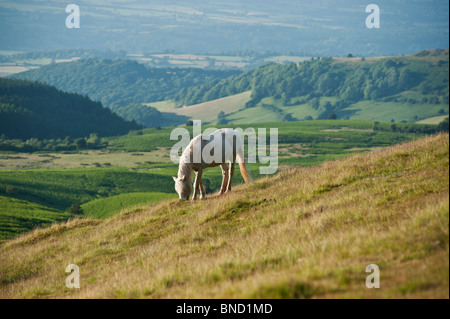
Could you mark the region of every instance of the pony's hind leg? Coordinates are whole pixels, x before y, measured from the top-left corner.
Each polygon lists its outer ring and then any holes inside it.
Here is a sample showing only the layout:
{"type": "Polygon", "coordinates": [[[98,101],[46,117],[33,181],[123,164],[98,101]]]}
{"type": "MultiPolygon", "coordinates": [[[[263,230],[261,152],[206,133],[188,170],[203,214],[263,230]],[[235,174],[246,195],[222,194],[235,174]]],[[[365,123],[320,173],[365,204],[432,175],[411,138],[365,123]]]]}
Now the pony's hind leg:
{"type": "Polygon", "coordinates": [[[224,164],[221,164],[222,173],[223,177],[222,183],[220,191],[220,195],[221,194],[225,193],[227,187],[228,181],[228,165],[226,163],[222,163],[224,164]]]}
{"type": "Polygon", "coordinates": [[[201,169],[196,172],[196,176],[194,184],[194,192],[192,197],[192,201],[195,201],[197,198],[197,193],[199,189],[199,185],[201,182],[202,175],[202,171],[201,169]]]}
{"type": "Polygon", "coordinates": [[[200,198],[201,200],[206,198],[206,194],[204,186],[202,180],[200,180],[200,198]]]}
{"type": "Polygon", "coordinates": [[[230,192],[231,191],[232,179],[234,174],[235,164],[234,162],[230,162],[229,175],[227,186],[226,192],[230,192]]]}

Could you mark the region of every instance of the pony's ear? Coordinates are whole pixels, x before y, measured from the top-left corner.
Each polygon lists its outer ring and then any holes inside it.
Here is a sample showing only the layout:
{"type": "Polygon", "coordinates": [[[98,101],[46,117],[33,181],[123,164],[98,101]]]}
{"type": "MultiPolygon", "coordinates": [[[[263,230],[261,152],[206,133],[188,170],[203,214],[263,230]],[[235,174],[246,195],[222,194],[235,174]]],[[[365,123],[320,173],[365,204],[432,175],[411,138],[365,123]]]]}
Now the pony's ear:
{"type": "Polygon", "coordinates": [[[182,175],[180,178],[181,181],[184,181],[185,179],[185,175],[182,175]]]}
{"type": "Polygon", "coordinates": [[[177,181],[177,177],[172,177],[175,182],[177,181]]]}

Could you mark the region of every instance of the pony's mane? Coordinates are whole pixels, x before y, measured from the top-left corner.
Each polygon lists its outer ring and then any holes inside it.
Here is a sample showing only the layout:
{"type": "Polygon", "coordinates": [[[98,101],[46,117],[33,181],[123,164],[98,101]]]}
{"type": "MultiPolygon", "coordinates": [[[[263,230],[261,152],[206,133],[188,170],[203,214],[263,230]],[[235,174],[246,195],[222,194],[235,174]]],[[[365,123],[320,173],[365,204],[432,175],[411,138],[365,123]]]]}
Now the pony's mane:
{"type": "Polygon", "coordinates": [[[192,177],[192,173],[193,169],[191,164],[189,163],[179,161],[181,162],[179,164],[178,177],[180,177],[184,175],[187,181],[191,181],[192,177]]]}
{"type": "Polygon", "coordinates": [[[201,135],[200,135],[195,138],[192,139],[182,154],[179,161],[179,166],[178,177],[185,176],[187,180],[191,180],[193,168],[192,161],[192,155],[193,147],[195,140],[199,138],[201,139],[201,135]]]}
{"type": "MultiPolygon", "coordinates": [[[[184,151],[181,157],[180,157],[178,174],[178,178],[180,178],[184,175],[186,183],[182,184],[182,185],[187,187],[188,192],[191,193],[192,189],[192,178],[193,166],[190,160],[190,151],[192,148],[192,140],[191,142],[188,146],[184,151]]],[[[185,189],[182,190],[185,191],[185,189]]]]}

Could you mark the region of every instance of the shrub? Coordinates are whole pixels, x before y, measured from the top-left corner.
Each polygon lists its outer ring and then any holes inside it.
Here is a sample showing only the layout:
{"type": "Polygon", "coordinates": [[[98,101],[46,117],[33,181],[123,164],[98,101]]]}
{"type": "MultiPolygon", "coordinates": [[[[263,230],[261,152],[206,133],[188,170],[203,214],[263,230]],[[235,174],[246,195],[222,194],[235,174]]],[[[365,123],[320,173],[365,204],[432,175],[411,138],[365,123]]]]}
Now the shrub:
{"type": "Polygon", "coordinates": [[[437,131],[440,132],[448,132],[449,130],[449,117],[446,117],[444,120],[437,125],[437,131]]]}
{"type": "Polygon", "coordinates": [[[5,190],[7,194],[12,195],[17,195],[19,192],[17,187],[12,185],[7,185],[5,190]]]}
{"type": "Polygon", "coordinates": [[[332,120],[337,119],[337,115],[333,112],[332,112],[328,115],[328,119],[334,119],[332,120]]]}
{"type": "Polygon", "coordinates": [[[73,204],[67,209],[67,213],[68,212],[75,215],[79,215],[84,213],[84,212],[80,205],[78,204],[73,204]]]}

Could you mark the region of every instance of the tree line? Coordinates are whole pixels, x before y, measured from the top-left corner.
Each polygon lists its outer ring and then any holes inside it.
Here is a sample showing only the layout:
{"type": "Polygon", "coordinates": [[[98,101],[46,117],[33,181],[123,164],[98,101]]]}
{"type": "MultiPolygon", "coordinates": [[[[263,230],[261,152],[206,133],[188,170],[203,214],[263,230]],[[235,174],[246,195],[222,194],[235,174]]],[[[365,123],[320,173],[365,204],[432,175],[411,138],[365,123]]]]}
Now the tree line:
{"type": "Polygon", "coordinates": [[[4,134],[0,135],[0,151],[26,152],[35,152],[39,151],[52,152],[69,152],[90,149],[105,149],[108,145],[108,141],[103,138],[100,138],[97,133],[91,133],[89,136],[76,138],[72,138],[71,136],[67,136],[64,138],[46,139],[30,138],[25,140],[19,139],[10,139],[4,134]]]}

